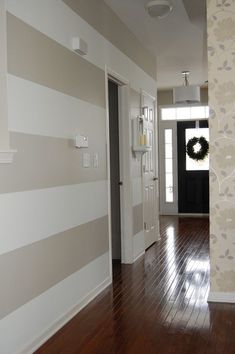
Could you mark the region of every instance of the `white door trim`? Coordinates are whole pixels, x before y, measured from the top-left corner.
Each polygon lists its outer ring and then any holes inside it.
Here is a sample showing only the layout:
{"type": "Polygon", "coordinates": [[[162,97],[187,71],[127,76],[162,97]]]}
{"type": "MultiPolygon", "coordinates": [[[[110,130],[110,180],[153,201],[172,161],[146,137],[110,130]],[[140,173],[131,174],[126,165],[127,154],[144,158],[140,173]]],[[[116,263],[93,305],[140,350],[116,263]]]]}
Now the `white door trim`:
{"type": "Polygon", "coordinates": [[[0,93],[1,91],[0,100],[0,163],[11,163],[13,160],[13,156],[16,150],[11,150],[10,147],[8,125],[8,103],[7,80],[7,36],[6,21],[7,23],[6,14],[6,7],[5,0],[0,0],[0,48],[1,52],[0,69],[0,93]]]}
{"type": "Polygon", "coordinates": [[[111,79],[119,85],[119,122],[120,158],[120,178],[123,183],[120,191],[121,215],[121,263],[133,263],[133,240],[132,233],[133,235],[132,214],[132,189],[130,172],[131,160],[131,126],[129,108],[129,81],[118,73],[111,69],[110,67],[106,66],[105,69],[105,86],[106,108],[106,135],[107,157],[108,204],[109,238],[109,262],[110,276],[112,276],[112,244],[111,221],[111,204],[110,181],[110,163],[109,124],[109,113],[108,90],[108,80],[111,79]]]}

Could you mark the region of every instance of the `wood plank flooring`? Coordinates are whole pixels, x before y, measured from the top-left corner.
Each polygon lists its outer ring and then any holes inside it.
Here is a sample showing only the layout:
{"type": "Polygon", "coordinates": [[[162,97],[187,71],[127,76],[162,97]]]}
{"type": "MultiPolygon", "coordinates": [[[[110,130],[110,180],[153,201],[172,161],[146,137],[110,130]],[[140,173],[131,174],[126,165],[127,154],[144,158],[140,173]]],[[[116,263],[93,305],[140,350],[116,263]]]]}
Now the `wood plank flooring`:
{"type": "Polygon", "coordinates": [[[142,258],[133,265],[125,265],[115,264],[113,274],[113,284],[101,294],[38,350],[36,354],[102,354],[128,353],[139,354],[235,354],[235,304],[207,304],[207,298],[209,290],[209,249],[208,233],[209,223],[207,218],[195,218],[161,217],[160,223],[161,235],[161,240],[151,247],[142,258]]]}

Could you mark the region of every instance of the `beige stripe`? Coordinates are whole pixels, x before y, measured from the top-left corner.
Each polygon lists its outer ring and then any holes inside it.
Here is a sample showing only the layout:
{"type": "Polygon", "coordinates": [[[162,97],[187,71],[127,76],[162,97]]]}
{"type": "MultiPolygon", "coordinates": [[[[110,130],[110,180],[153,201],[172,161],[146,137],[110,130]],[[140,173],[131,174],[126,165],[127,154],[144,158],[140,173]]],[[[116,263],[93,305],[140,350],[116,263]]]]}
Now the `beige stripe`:
{"type": "Polygon", "coordinates": [[[143,205],[142,203],[133,207],[133,236],[140,232],[142,229],[143,231],[143,205]]]}
{"type": "Polygon", "coordinates": [[[8,61],[8,71],[12,74],[48,87],[103,107],[105,106],[105,78],[104,71],[87,61],[78,55],[69,50],[23,22],[19,19],[8,13],[7,20],[8,61]]]}
{"type": "Polygon", "coordinates": [[[98,168],[82,168],[83,150],[74,148],[73,141],[68,139],[40,136],[18,133],[11,133],[10,137],[12,146],[17,149],[17,153],[12,164],[6,165],[0,164],[0,193],[10,193],[27,190],[40,189],[65,185],[69,185],[106,179],[105,145],[98,142],[93,131],[94,136],[89,136],[90,140],[90,148],[85,150],[90,153],[93,158],[93,151],[97,152],[99,157],[99,164],[98,168]]]}
{"type": "Polygon", "coordinates": [[[67,5],[93,27],[115,46],[131,59],[149,75],[156,80],[156,58],[145,48],[142,45],[136,37],[112,10],[103,0],[63,0],[67,5]]]}
{"type": "Polygon", "coordinates": [[[108,218],[104,217],[40,241],[0,256],[0,281],[1,285],[0,300],[0,318],[4,317],[21,306],[47,290],[86,265],[90,262],[108,251],[108,218]]]}

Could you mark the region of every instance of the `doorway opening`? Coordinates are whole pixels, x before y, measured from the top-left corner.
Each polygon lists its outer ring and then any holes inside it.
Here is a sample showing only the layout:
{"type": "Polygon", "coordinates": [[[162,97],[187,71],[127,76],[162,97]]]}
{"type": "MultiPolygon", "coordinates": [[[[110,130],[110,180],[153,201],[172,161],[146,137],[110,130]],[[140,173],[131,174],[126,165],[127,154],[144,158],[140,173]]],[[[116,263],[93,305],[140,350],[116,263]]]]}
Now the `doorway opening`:
{"type": "Polygon", "coordinates": [[[129,112],[129,81],[111,69],[106,66],[105,72],[106,92],[106,130],[107,138],[106,142],[107,146],[107,178],[108,208],[109,242],[109,268],[110,276],[112,279],[113,267],[113,260],[119,262],[128,264],[133,262],[133,230],[132,207],[132,185],[130,163],[130,148],[131,140],[129,112]]]}
{"type": "MultiPolygon", "coordinates": [[[[209,155],[205,156],[203,160],[197,161],[190,157],[186,150],[187,145],[190,141],[199,140],[202,136],[209,144],[209,130],[208,126],[209,110],[207,104],[194,104],[185,106],[179,105],[161,106],[159,110],[160,114],[159,127],[159,149],[160,171],[160,213],[163,215],[173,215],[177,214],[194,215],[203,215],[209,213],[209,155]]],[[[199,146],[192,147],[200,150],[200,143],[199,146]]]]}
{"type": "Polygon", "coordinates": [[[120,180],[120,165],[119,142],[119,105],[118,84],[109,78],[108,83],[109,114],[109,135],[110,157],[109,155],[110,163],[110,186],[111,208],[111,225],[112,247],[112,262],[121,262],[121,216],[120,193],[120,188],[122,184],[120,180]]]}

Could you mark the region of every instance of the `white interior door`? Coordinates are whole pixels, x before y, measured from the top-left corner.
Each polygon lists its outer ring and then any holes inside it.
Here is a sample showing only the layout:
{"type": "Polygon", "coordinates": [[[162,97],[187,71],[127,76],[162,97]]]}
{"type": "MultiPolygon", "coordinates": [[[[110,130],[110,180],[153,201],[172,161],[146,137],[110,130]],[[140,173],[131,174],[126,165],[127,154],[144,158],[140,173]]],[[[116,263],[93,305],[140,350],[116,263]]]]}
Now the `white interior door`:
{"type": "Polygon", "coordinates": [[[142,100],[141,104],[142,108],[142,113],[144,116],[144,133],[147,138],[147,143],[150,147],[150,150],[143,155],[142,167],[143,173],[143,211],[144,223],[145,245],[145,249],[152,245],[158,239],[159,235],[159,207],[158,184],[157,157],[156,126],[155,111],[155,99],[148,95],[144,93],[142,95],[142,100]]]}

